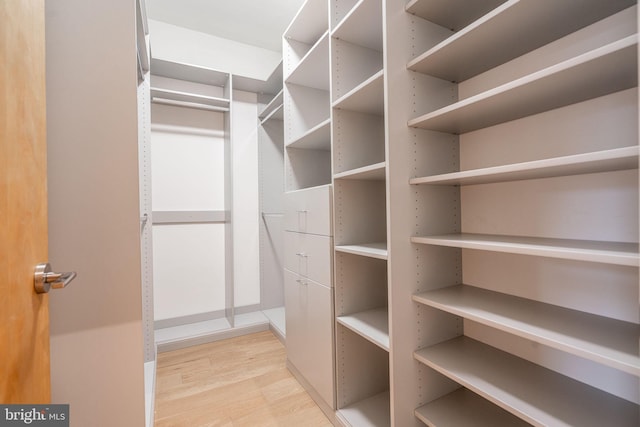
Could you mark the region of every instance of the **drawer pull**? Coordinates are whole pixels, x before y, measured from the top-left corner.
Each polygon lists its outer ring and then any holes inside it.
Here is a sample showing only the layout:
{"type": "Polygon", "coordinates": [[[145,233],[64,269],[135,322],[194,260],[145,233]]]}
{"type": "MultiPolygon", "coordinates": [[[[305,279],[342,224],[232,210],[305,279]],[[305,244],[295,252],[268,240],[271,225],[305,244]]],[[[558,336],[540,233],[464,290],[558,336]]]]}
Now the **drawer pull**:
{"type": "Polygon", "coordinates": [[[302,213],[306,214],[309,212],[306,210],[297,210],[297,213],[300,213],[298,214],[302,213]]]}
{"type": "Polygon", "coordinates": [[[297,256],[307,258],[308,256],[308,255],[302,252],[298,252],[300,253],[296,253],[297,256]]]}
{"type": "Polygon", "coordinates": [[[296,279],[296,282],[301,285],[306,286],[308,283],[307,282],[300,279],[296,279]]]}

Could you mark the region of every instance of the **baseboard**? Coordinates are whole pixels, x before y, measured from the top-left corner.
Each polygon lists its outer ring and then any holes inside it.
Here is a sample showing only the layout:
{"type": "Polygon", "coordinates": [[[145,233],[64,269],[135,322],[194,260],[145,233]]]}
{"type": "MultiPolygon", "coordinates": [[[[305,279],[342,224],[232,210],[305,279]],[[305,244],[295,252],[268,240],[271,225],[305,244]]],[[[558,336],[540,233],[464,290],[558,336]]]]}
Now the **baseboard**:
{"type": "Polygon", "coordinates": [[[183,337],[169,341],[159,342],[157,344],[158,352],[166,352],[217,341],[236,337],[248,334],[265,331],[269,329],[269,325],[266,321],[261,323],[244,326],[238,326],[231,328],[213,331],[212,332],[199,335],[183,337]]]}
{"type": "Polygon", "coordinates": [[[289,370],[294,376],[298,382],[302,385],[305,390],[311,397],[328,419],[334,426],[340,426],[349,427],[342,424],[337,424],[336,415],[335,410],[328,405],[324,400],[317,392],[314,387],[310,384],[291,362],[287,358],[286,365],[289,370]]]}

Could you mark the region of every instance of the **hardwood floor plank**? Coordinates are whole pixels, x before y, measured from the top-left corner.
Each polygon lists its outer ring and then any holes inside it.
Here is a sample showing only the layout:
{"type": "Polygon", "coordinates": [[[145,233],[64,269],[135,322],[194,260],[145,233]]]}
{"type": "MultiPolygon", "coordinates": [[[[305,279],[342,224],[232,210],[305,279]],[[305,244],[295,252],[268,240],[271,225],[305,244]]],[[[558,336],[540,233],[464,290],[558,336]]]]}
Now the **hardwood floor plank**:
{"type": "Polygon", "coordinates": [[[278,339],[269,331],[265,331],[221,341],[159,354],[157,365],[155,415],[155,427],[300,427],[323,427],[331,425],[320,409],[287,369],[285,349],[278,339]]]}

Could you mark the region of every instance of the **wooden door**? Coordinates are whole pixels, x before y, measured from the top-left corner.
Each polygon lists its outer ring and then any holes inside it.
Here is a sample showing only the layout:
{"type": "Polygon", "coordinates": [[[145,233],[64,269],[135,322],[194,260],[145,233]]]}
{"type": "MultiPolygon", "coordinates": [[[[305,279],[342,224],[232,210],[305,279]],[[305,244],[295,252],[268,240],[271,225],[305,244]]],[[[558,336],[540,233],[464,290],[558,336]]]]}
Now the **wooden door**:
{"type": "Polygon", "coordinates": [[[35,293],[33,284],[34,268],[39,263],[47,262],[47,200],[45,68],[44,0],[0,0],[0,403],[48,403],[50,398],[49,335],[48,295],[35,293]]]}

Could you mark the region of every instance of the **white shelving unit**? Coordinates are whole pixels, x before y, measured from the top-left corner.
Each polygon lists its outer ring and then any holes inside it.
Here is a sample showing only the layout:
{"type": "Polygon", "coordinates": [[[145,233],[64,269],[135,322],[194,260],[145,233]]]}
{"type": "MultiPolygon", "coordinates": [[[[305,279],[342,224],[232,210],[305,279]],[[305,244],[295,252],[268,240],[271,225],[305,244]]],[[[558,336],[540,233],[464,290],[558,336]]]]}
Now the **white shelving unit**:
{"type": "Polygon", "coordinates": [[[382,8],[382,0],[331,0],[330,4],[332,76],[331,87],[333,164],[335,233],[336,297],[337,419],[345,425],[356,426],[390,426],[389,376],[389,322],[387,273],[386,162],[382,8]],[[357,366],[361,360],[369,360],[362,366],[357,366]]]}
{"type": "Polygon", "coordinates": [[[474,2],[431,0],[388,0],[384,2],[386,56],[383,68],[387,141],[386,176],[389,219],[387,246],[392,426],[540,425],[609,425],[632,426],[640,424],[640,362],[638,174],[638,2],[489,0],[474,2]]]}
{"type": "Polygon", "coordinates": [[[333,250],[330,87],[329,56],[330,48],[328,16],[328,4],[326,0],[307,0],[284,33],[283,45],[284,163],[285,174],[284,241],[285,307],[287,338],[287,365],[330,420],[335,419],[335,381],[333,289],[333,250]]]}

